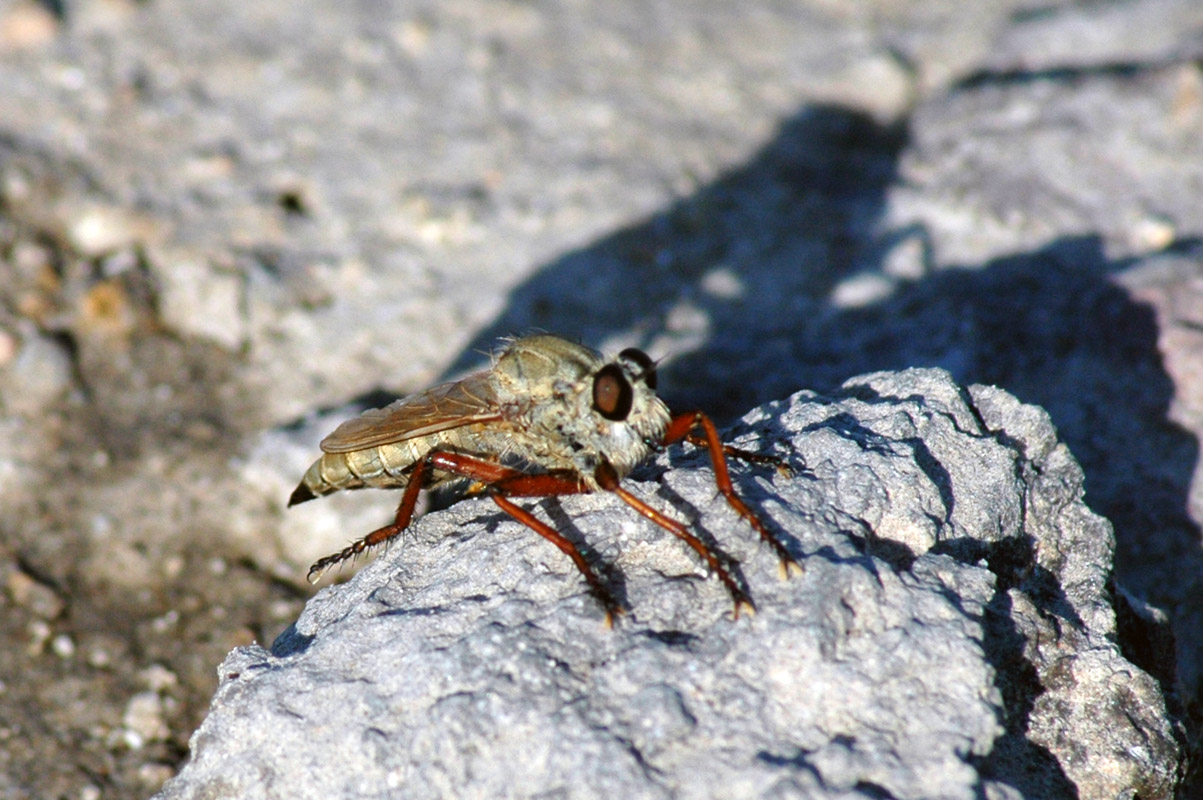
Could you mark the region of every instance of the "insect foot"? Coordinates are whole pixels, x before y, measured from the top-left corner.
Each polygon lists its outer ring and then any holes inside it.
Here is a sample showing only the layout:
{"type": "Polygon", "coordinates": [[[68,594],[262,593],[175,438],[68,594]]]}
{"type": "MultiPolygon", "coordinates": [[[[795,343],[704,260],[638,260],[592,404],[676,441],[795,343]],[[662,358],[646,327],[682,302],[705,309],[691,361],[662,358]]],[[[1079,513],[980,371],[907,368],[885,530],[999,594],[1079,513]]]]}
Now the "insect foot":
{"type": "Polygon", "coordinates": [[[499,508],[561,550],[572,561],[603,608],[608,626],[623,609],[574,543],[511,498],[539,498],[602,491],[611,492],[641,515],[683,540],[709,567],[731,594],[736,619],[742,610],[754,610],[754,604],[709,545],[690,532],[686,525],[636,497],[621,485],[625,475],[666,447],[689,441],[708,450],[718,492],[776,553],[784,576],[802,567],[733,489],[726,457],[782,466],[777,458],[724,446],[711,419],[699,410],[673,415],[657,395],[656,363],[645,353],[631,347],[608,359],[581,345],[548,334],[510,340],[489,367],[455,382],[440,384],[345,422],[321,442],[322,455],[312,464],[290,498],[290,506],[341,490],[369,487],[403,489],[393,521],[311,566],[309,577],[395,537],[410,525],[421,489],[450,485],[467,486],[467,493],[490,495],[499,508]]]}

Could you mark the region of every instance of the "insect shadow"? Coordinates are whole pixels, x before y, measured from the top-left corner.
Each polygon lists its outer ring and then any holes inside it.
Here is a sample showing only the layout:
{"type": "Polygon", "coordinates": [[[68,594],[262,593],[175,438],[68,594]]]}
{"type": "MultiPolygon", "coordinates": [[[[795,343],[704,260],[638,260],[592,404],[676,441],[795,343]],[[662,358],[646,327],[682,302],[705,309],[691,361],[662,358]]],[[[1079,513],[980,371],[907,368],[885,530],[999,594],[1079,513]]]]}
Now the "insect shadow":
{"type": "MultiPolygon", "coordinates": [[[[751,596],[748,582],[743,572],[741,562],[720,545],[716,536],[701,521],[701,514],[686,499],[666,484],[659,482],[655,494],[680,515],[685,515],[690,528],[719,558],[743,590],[751,596]]],[[[780,531],[775,531],[776,537],[789,549],[788,545],[793,539],[782,536],[780,531]]]]}
{"type": "Polygon", "coordinates": [[[589,543],[583,532],[575,524],[572,517],[564,508],[559,498],[552,497],[545,500],[539,504],[550,519],[554,527],[574,543],[588,562],[594,566],[603,582],[623,608],[631,609],[625,574],[611,562],[605,559],[595,546],[589,543]]]}

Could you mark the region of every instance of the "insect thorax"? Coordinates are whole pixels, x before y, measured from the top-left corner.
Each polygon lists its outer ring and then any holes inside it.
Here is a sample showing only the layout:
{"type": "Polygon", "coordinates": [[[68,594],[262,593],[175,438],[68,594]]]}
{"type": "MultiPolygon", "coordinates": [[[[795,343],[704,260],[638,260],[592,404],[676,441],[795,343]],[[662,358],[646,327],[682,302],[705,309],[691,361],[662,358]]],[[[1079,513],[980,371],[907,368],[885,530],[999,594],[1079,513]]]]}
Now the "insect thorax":
{"type": "Polygon", "coordinates": [[[670,419],[667,407],[643,381],[631,378],[632,398],[630,413],[619,422],[604,418],[593,406],[593,380],[605,363],[594,351],[562,340],[544,341],[545,336],[516,341],[514,350],[508,351],[497,364],[498,389],[503,401],[504,416],[512,426],[506,448],[507,454],[542,469],[575,471],[594,489],[594,470],[604,458],[621,477],[650,456],[655,445],[661,441],[670,419]]]}

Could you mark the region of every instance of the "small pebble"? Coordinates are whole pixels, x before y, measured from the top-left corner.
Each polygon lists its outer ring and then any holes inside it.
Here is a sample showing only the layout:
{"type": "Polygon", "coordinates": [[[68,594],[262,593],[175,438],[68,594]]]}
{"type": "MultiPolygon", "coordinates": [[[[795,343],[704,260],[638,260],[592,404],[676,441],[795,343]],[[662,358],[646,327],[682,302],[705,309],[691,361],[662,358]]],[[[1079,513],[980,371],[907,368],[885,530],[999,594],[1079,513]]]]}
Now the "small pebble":
{"type": "Polygon", "coordinates": [[[148,763],[140,766],[137,773],[138,779],[142,785],[154,790],[158,789],[175,775],[174,769],[170,765],[155,763],[148,763]]]}
{"type": "Polygon", "coordinates": [[[0,367],[3,367],[13,361],[17,354],[18,350],[18,344],[15,336],[7,331],[0,329],[0,367]]]}
{"type": "Polygon", "coordinates": [[[87,663],[92,667],[100,669],[106,668],[112,664],[112,657],[108,650],[99,647],[90,650],[87,656],[87,663]]]}
{"type": "Polygon", "coordinates": [[[889,298],[896,289],[896,281],[884,275],[874,272],[865,272],[850,277],[840,282],[831,293],[830,301],[833,306],[840,309],[862,308],[879,303],[889,298]]]}
{"type": "Polygon", "coordinates": [[[46,642],[51,638],[51,630],[49,625],[45,621],[39,620],[35,620],[28,625],[28,630],[30,637],[30,642],[27,648],[27,653],[32,656],[40,655],[44,650],[46,642]]]}
{"type": "Polygon", "coordinates": [[[159,664],[154,664],[140,671],[139,677],[149,690],[159,692],[177,686],[179,682],[177,675],[167,668],[159,664]]]}
{"type": "Polygon", "coordinates": [[[52,41],[59,31],[58,21],[48,8],[33,2],[19,2],[10,6],[0,18],[0,49],[26,50],[42,46],[52,41]]]}
{"type": "Polygon", "coordinates": [[[25,572],[15,570],[7,575],[6,588],[10,597],[15,604],[28,610],[37,617],[46,620],[54,620],[64,611],[65,603],[52,589],[39,582],[25,572]]]}
{"type": "MultiPolygon", "coordinates": [[[[9,369],[5,383],[20,388],[19,392],[5,391],[5,402],[10,410],[22,414],[40,413],[48,403],[56,399],[68,389],[73,381],[71,356],[62,345],[48,337],[33,333],[25,338],[9,369]]],[[[9,387],[0,385],[0,391],[9,387]]]]}
{"type": "Polygon", "coordinates": [[[60,634],[52,638],[50,646],[52,651],[61,658],[66,659],[73,657],[75,653],[75,644],[72,638],[66,634],[60,634]]]}
{"type": "Polygon", "coordinates": [[[153,691],[136,693],[128,702],[123,717],[125,739],[132,749],[138,749],[149,742],[165,740],[170,734],[164,717],[162,700],[158,693],[153,691]]]}
{"type": "Polygon", "coordinates": [[[144,232],[145,224],[131,214],[120,209],[101,206],[92,206],[83,210],[73,221],[68,231],[68,235],[73,248],[84,257],[95,258],[135,243],[144,232]]]}

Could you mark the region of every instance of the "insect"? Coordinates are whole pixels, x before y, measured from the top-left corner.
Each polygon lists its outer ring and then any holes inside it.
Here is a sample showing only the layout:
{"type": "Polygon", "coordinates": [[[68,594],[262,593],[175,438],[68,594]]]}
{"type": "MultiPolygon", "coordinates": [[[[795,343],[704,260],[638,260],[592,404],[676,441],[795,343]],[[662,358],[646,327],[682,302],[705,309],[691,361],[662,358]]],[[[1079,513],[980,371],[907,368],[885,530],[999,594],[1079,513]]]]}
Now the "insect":
{"type": "Polygon", "coordinates": [[[708,448],[719,492],[779,556],[783,576],[799,564],[734,491],[724,456],[781,464],[781,460],[724,446],[710,417],[698,411],[672,415],[657,394],[656,363],[643,351],[629,347],[608,361],[589,348],[552,335],[534,335],[509,341],[490,368],[419,392],[345,422],[319,444],[324,454],[312,464],[291,496],[289,506],[340,490],[367,487],[405,489],[392,523],[371,532],[339,552],[320,559],[308,571],[311,580],[327,568],[394,538],[410,525],[420,489],[467,481],[466,495],[487,494],[504,511],[555,545],[571,559],[604,609],[608,626],[622,609],[574,543],[511,499],[609,491],[647,518],[681,539],[704,560],[733,597],[735,616],[753,603],[710,547],[682,523],[651,506],[624,488],[620,482],[634,467],[666,447],[684,440],[708,448]]]}

